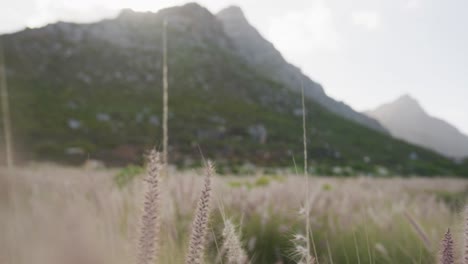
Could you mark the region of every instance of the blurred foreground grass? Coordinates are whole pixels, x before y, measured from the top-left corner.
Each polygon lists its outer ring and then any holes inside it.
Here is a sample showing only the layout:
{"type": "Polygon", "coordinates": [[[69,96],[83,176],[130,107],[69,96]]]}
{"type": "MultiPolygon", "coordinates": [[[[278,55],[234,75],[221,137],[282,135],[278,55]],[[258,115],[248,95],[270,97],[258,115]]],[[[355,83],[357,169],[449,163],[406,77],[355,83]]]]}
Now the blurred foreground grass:
{"type": "MultiPolygon", "coordinates": [[[[142,197],[141,169],[135,167],[118,170],[99,170],[68,168],[41,164],[10,171],[0,168],[0,263],[36,264],[75,263],[134,263],[134,255],[142,197]]],[[[310,220],[314,244],[320,263],[436,263],[440,239],[448,227],[452,229],[458,244],[462,244],[462,217],[458,214],[467,198],[468,181],[460,179],[389,178],[383,179],[357,177],[351,178],[310,177],[310,220]]],[[[222,213],[239,225],[244,246],[254,263],[294,263],[294,234],[304,234],[304,215],[300,213],[305,197],[305,178],[292,175],[259,175],[244,177],[218,176],[214,182],[214,212],[211,218],[207,263],[221,263],[221,246],[222,213]]],[[[162,226],[160,263],[183,263],[192,216],[202,182],[201,171],[172,172],[162,183],[162,226]]]]}

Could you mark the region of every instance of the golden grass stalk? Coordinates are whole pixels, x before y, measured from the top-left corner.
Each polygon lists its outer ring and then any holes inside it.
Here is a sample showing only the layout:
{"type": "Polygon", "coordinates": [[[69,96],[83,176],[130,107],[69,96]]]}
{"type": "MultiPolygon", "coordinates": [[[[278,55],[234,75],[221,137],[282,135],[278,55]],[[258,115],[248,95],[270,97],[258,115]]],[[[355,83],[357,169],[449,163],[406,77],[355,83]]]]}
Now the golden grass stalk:
{"type": "Polygon", "coordinates": [[[224,240],[223,247],[226,251],[227,264],[244,264],[248,263],[248,259],[247,255],[242,247],[240,239],[236,231],[234,226],[230,220],[225,220],[224,225],[223,233],[222,233],[224,240]]]}
{"type": "Polygon", "coordinates": [[[451,233],[450,234],[450,229],[448,229],[444,236],[442,243],[441,259],[440,262],[442,264],[453,264],[454,262],[454,244],[451,233]]]}
{"type": "Polygon", "coordinates": [[[192,225],[192,229],[188,252],[186,260],[186,264],[197,264],[202,263],[203,259],[206,235],[207,231],[208,221],[210,211],[211,185],[211,178],[214,173],[214,168],[210,161],[208,161],[206,167],[206,173],[204,187],[201,193],[198,203],[194,218],[192,225]]]}
{"type": "Polygon", "coordinates": [[[147,175],[145,179],[147,189],[144,200],[143,214],[141,220],[141,225],[137,261],[138,264],[153,264],[157,254],[158,246],[157,246],[159,231],[159,221],[160,221],[158,213],[159,207],[159,181],[161,166],[159,153],[154,150],[149,153],[147,169],[147,175]]]}

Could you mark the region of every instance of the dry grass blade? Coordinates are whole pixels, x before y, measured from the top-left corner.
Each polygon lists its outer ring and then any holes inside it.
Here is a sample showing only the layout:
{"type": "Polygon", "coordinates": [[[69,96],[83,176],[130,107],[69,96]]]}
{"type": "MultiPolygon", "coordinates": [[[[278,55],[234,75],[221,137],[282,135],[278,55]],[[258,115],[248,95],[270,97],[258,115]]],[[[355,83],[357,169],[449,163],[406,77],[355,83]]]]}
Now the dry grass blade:
{"type": "Polygon", "coordinates": [[[157,254],[157,244],[159,229],[159,219],[158,215],[159,199],[159,177],[161,166],[159,153],[154,150],[152,150],[149,155],[149,161],[147,169],[147,175],[145,179],[147,188],[144,200],[144,207],[141,222],[141,232],[139,241],[138,264],[148,264],[153,263],[157,254]]]}
{"type": "Polygon", "coordinates": [[[427,235],[423,230],[423,229],[417,222],[408,212],[404,212],[404,215],[405,217],[411,225],[421,239],[428,250],[431,250],[432,248],[431,243],[427,235]]]}
{"type": "Polygon", "coordinates": [[[211,178],[214,173],[214,168],[209,160],[207,164],[206,173],[204,187],[201,193],[196,211],[192,225],[192,229],[188,253],[186,260],[186,264],[198,264],[202,262],[203,258],[208,221],[210,210],[211,186],[211,178]]]}

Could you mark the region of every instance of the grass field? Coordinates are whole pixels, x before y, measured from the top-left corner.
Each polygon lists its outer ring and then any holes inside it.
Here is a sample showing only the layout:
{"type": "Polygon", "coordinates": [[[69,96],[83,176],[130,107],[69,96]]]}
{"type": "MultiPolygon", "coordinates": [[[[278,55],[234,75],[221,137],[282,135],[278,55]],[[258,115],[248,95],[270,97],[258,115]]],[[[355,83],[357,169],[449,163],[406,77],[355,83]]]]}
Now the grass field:
{"type": "MultiPolygon", "coordinates": [[[[41,264],[70,263],[134,263],[143,195],[143,171],[133,170],[69,168],[48,164],[32,164],[26,167],[11,171],[0,169],[0,263],[14,264],[31,263],[41,264]],[[116,184],[116,177],[122,177],[126,172],[127,182],[116,184]]],[[[460,215],[468,192],[468,181],[460,179],[416,178],[377,178],[355,177],[348,178],[312,177],[308,181],[310,185],[310,224],[312,236],[313,255],[318,256],[318,263],[436,263],[441,239],[449,226],[458,245],[462,245],[463,219],[460,215]]],[[[299,243],[293,239],[304,232],[304,214],[305,180],[303,176],[289,175],[280,173],[267,175],[260,172],[255,175],[237,176],[216,176],[213,180],[212,212],[210,218],[205,258],[207,263],[223,263],[222,233],[223,217],[231,220],[240,233],[242,245],[249,257],[251,263],[297,263],[294,255],[299,243]]],[[[192,218],[203,181],[203,170],[183,171],[172,171],[161,181],[161,224],[159,263],[183,263],[187,246],[192,218]]]]}

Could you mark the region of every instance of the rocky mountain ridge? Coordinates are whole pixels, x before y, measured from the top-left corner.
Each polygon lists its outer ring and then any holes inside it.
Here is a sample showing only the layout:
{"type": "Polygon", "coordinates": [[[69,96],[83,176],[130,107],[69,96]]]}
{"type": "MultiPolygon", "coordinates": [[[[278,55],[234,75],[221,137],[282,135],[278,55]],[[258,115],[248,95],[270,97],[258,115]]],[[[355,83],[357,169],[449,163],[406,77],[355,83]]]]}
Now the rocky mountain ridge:
{"type": "MultiPolygon", "coordinates": [[[[1,36],[5,51],[5,63],[10,94],[13,127],[17,152],[24,159],[49,160],[77,162],[90,158],[103,160],[110,164],[125,164],[139,162],[145,149],[160,146],[162,101],[162,26],[164,20],[168,21],[167,32],[168,40],[170,161],[181,166],[193,166],[200,157],[200,148],[205,156],[215,159],[220,167],[251,163],[263,166],[292,166],[292,160],[300,161],[302,150],[302,117],[300,92],[285,81],[246,60],[241,44],[232,34],[228,34],[227,23],[198,4],[186,5],[164,9],[156,13],[125,10],[118,17],[91,24],[58,23],[1,36]]],[[[432,152],[392,138],[386,134],[355,122],[330,110],[309,95],[323,93],[320,87],[311,81],[306,100],[310,162],[312,172],[332,175],[334,167],[348,168],[342,173],[372,173],[378,168],[385,167],[399,174],[442,174],[463,175],[466,168],[432,152]]],[[[276,55],[270,57],[281,62],[276,55]]]]}
{"type": "Polygon", "coordinates": [[[404,95],[392,102],[381,106],[371,111],[366,112],[368,115],[380,121],[390,132],[394,136],[415,144],[434,150],[449,157],[458,159],[468,157],[468,136],[460,132],[456,127],[441,119],[429,115],[414,98],[408,95],[404,95]]]}

